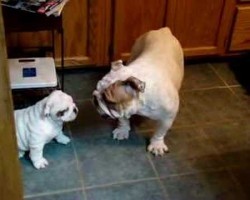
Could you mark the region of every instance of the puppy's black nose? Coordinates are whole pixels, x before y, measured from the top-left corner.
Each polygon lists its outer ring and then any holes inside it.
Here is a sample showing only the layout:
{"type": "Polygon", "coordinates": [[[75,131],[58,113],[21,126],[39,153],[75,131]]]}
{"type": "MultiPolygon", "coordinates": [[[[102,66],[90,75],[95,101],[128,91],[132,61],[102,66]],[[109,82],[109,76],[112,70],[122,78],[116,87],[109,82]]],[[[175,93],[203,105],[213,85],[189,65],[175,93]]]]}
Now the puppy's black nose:
{"type": "Polygon", "coordinates": [[[78,113],[78,109],[75,107],[73,110],[73,111],[76,115],[78,113]]]}

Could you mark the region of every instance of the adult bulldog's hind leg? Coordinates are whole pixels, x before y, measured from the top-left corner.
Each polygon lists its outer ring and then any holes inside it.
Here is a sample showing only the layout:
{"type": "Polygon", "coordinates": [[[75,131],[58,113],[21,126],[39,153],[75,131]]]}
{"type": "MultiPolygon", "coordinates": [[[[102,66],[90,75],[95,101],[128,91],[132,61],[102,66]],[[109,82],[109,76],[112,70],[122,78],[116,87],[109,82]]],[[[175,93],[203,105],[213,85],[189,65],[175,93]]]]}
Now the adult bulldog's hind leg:
{"type": "Polygon", "coordinates": [[[171,127],[175,118],[176,114],[176,112],[172,112],[174,113],[169,114],[157,121],[157,125],[156,130],[154,134],[150,140],[150,143],[147,149],[149,149],[147,150],[155,155],[162,155],[166,152],[168,152],[168,148],[164,141],[164,138],[167,133],[171,127]]]}

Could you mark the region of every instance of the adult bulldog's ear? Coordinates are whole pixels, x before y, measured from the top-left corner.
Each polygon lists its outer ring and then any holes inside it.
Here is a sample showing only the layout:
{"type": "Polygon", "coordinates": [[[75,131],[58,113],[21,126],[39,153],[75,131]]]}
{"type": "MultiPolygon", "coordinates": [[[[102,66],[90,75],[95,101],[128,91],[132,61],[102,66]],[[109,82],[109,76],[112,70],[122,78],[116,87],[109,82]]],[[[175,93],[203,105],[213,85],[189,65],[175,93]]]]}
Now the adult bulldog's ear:
{"type": "Polygon", "coordinates": [[[122,60],[116,60],[118,61],[113,61],[111,64],[111,70],[116,71],[123,67],[123,63],[122,60]]]}
{"type": "Polygon", "coordinates": [[[123,103],[131,100],[135,95],[135,93],[133,89],[130,88],[132,87],[127,85],[122,81],[116,81],[116,82],[112,84],[107,88],[104,91],[102,95],[103,101],[110,105],[111,104],[123,103]]]}
{"type": "Polygon", "coordinates": [[[130,77],[123,82],[126,84],[131,86],[129,87],[131,87],[137,91],[142,92],[146,91],[145,90],[145,84],[146,86],[145,82],[142,81],[132,76],[130,77]]]}

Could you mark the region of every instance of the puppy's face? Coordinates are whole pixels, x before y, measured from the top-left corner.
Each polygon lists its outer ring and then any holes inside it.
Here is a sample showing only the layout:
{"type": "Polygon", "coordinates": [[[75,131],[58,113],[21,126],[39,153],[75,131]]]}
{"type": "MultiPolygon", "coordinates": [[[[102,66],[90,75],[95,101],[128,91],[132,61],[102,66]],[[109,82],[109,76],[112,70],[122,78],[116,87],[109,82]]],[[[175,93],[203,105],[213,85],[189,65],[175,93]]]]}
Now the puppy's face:
{"type": "Polygon", "coordinates": [[[59,90],[55,90],[57,91],[54,91],[48,96],[47,101],[45,105],[44,112],[45,116],[51,116],[53,119],[65,122],[73,121],[76,117],[78,112],[78,109],[73,101],[72,97],[65,93],[59,90]]]}
{"type": "Polygon", "coordinates": [[[126,112],[131,105],[132,101],[138,98],[139,92],[144,92],[145,87],[145,83],[134,77],[131,77],[124,81],[116,81],[116,82],[112,84],[102,92],[100,93],[96,91],[94,91],[93,95],[94,99],[94,103],[97,108],[97,110],[102,117],[107,118],[114,118],[112,119],[123,117],[126,112]]]}

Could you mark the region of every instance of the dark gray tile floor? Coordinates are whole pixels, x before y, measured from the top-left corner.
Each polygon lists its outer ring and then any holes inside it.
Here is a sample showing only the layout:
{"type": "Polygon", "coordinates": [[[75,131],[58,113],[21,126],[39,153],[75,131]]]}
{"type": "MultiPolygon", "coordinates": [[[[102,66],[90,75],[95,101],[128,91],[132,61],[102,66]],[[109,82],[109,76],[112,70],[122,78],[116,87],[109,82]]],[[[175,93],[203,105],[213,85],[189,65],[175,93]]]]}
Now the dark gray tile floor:
{"type": "Polygon", "coordinates": [[[171,200],[211,200],[250,199],[249,187],[250,179],[249,167],[250,163],[250,127],[249,123],[250,115],[250,98],[241,86],[241,80],[237,80],[234,71],[225,63],[205,63],[203,64],[187,65],[185,69],[185,77],[181,91],[181,102],[180,111],[175,122],[166,139],[170,152],[162,157],[155,157],[146,152],[147,137],[153,134],[154,125],[152,121],[138,117],[132,119],[132,130],[129,140],[121,141],[113,141],[111,133],[115,125],[115,122],[102,120],[91,103],[91,94],[98,80],[105,74],[106,70],[87,71],[83,70],[67,73],[65,79],[65,90],[74,97],[80,112],[76,120],[65,127],[68,135],[72,138],[72,142],[65,146],[52,142],[46,145],[44,155],[51,164],[44,170],[35,170],[27,158],[21,159],[25,198],[33,200],[50,200],[54,199],[63,200],[171,200]]]}

